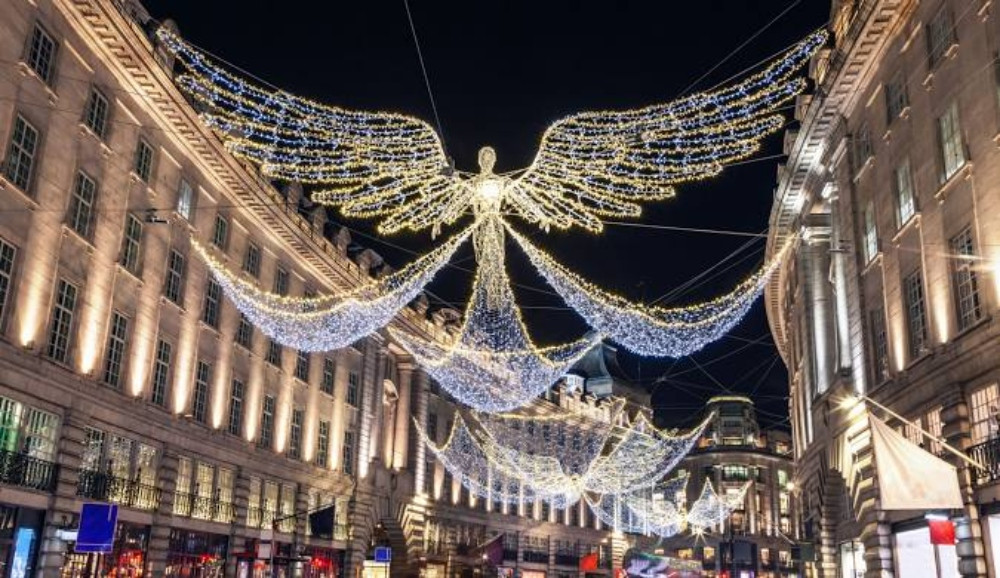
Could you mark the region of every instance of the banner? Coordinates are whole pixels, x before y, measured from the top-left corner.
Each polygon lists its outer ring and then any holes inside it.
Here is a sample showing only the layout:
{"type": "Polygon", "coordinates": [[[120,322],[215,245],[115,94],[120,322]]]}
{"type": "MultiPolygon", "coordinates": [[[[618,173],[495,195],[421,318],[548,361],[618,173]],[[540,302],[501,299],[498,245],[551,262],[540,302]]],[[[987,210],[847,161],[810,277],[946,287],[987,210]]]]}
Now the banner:
{"type": "Polygon", "coordinates": [[[955,467],[914,444],[873,415],[869,414],[872,445],[876,464],[882,510],[926,510],[961,509],[963,504],[955,467]]]}

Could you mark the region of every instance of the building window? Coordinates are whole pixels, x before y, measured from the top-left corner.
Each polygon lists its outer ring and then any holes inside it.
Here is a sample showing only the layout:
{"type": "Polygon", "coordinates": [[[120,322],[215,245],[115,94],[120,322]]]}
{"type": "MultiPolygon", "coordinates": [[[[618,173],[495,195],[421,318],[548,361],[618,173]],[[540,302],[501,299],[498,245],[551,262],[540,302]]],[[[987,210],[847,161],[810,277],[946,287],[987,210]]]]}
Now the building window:
{"type": "Polygon", "coordinates": [[[85,239],[90,239],[92,227],[96,194],[96,185],[95,181],[82,172],[78,172],[67,212],[67,223],[70,228],[85,239]]]}
{"type": "Polygon", "coordinates": [[[195,204],[195,198],[194,189],[185,179],[181,179],[179,183],[177,200],[176,205],[176,212],[185,219],[190,221],[192,216],[195,204]]]}
{"type": "Polygon", "coordinates": [[[213,279],[209,279],[207,284],[204,304],[202,317],[202,321],[211,327],[218,328],[221,293],[221,286],[213,279]]]}
{"type": "Polygon", "coordinates": [[[4,318],[6,319],[8,301],[13,283],[14,268],[17,251],[16,247],[0,239],[0,327],[2,327],[4,318]]]}
{"type": "Polygon", "coordinates": [[[148,183],[151,176],[154,153],[152,146],[146,141],[140,138],[138,141],[134,162],[134,173],[143,181],[148,183]]]}
{"type": "Polygon", "coordinates": [[[909,349],[911,360],[920,356],[926,351],[927,339],[927,324],[921,271],[917,270],[904,279],[903,286],[905,305],[907,317],[909,345],[909,349]]]}
{"type": "Polygon", "coordinates": [[[169,342],[159,339],[157,345],[152,380],[151,402],[160,406],[165,406],[167,397],[169,382],[172,352],[172,348],[169,342]]]}
{"type": "Polygon", "coordinates": [[[197,363],[192,405],[192,417],[196,422],[205,423],[207,414],[208,396],[212,371],[211,365],[205,361],[199,360],[197,363]]]}
{"type": "Polygon", "coordinates": [[[360,377],[358,373],[351,371],[348,376],[348,385],[346,395],[346,403],[351,406],[357,408],[360,394],[360,377]]]}
{"type": "Polygon", "coordinates": [[[284,269],[279,266],[276,270],[274,282],[274,293],[283,296],[287,295],[289,283],[289,273],[284,269]]]}
{"type": "Polygon", "coordinates": [[[900,228],[912,218],[916,211],[912,177],[912,173],[909,161],[908,159],[899,165],[895,170],[896,208],[897,223],[900,228]]]}
{"type": "Polygon", "coordinates": [[[267,353],[265,359],[267,363],[280,368],[281,364],[282,347],[280,343],[279,343],[273,339],[269,339],[267,353]]]}
{"type": "Polygon", "coordinates": [[[938,120],[938,135],[942,165],[941,182],[945,182],[953,176],[966,162],[965,150],[963,145],[958,107],[957,102],[953,102],[938,120]]]}
{"type": "Polygon", "coordinates": [[[116,389],[120,389],[124,357],[127,346],[128,328],[129,321],[127,317],[116,311],[113,312],[109,330],[103,376],[103,381],[116,389]]]}
{"type": "Polygon", "coordinates": [[[863,213],[864,229],[863,249],[864,251],[864,261],[866,264],[871,262],[878,253],[878,234],[876,222],[874,203],[870,200],[866,205],[863,213]]]}
{"type": "Polygon", "coordinates": [[[852,150],[855,175],[859,172],[873,155],[873,150],[871,141],[869,128],[867,124],[863,124],[857,131],[853,137],[852,142],[852,150]]]}
{"type": "Polygon", "coordinates": [[[276,397],[269,395],[265,395],[263,399],[262,406],[260,429],[260,435],[258,441],[258,446],[264,448],[270,448],[273,442],[274,420],[276,405],[276,397]]]}
{"type": "Polygon", "coordinates": [[[242,432],[243,414],[243,403],[245,390],[245,386],[244,382],[238,379],[232,379],[228,421],[228,432],[233,435],[239,436],[242,432]]]}
{"type": "Polygon", "coordinates": [[[326,467],[328,462],[329,447],[330,425],[330,421],[319,421],[318,429],[317,448],[317,452],[315,458],[315,464],[320,467],[326,467]]]}
{"type": "Polygon", "coordinates": [[[297,354],[294,374],[296,378],[307,383],[309,379],[310,365],[311,358],[309,351],[299,350],[297,354]]]}
{"type": "Polygon", "coordinates": [[[96,89],[92,88],[86,107],[83,121],[86,127],[94,133],[99,139],[104,140],[106,133],[108,117],[109,105],[107,98],[100,92],[96,89]]]}
{"type": "Polygon", "coordinates": [[[135,215],[127,214],[126,219],[120,263],[125,269],[134,274],[138,275],[139,271],[143,224],[135,215]]]}
{"type": "Polygon", "coordinates": [[[946,55],[951,47],[957,41],[950,11],[946,8],[942,8],[930,21],[927,26],[927,42],[930,68],[936,67],[946,55]]]}
{"type": "Polygon", "coordinates": [[[257,245],[252,242],[248,244],[243,263],[243,270],[254,277],[258,277],[259,273],[261,256],[260,249],[257,245]]]}
{"type": "Polygon", "coordinates": [[[15,120],[4,166],[4,175],[11,183],[25,193],[29,193],[32,182],[34,162],[39,140],[39,133],[23,116],[17,115],[15,120]]]}
{"type": "Polygon", "coordinates": [[[888,344],[883,308],[874,308],[869,313],[869,329],[872,346],[872,374],[874,383],[880,383],[888,379],[889,375],[888,344]]]}
{"type": "Polygon", "coordinates": [[[178,305],[182,305],[182,298],[185,268],[185,258],[180,252],[175,249],[171,249],[168,257],[167,272],[165,277],[164,290],[164,296],[171,301],[178,305]]]}
{"type": "Polygon", "coordinates": [[[998,402],[998,384],[990,384],[971,393],[970,411],[971,415],[971,438],[974,445],[996,438],[998,434],[998,414],[1000,414],[1000,402],[998,402]]]}
{"type": "Polygon", "coordinates": [[[78,294],[78,287],[60,278],[56,292],[56,297],[53,308],[51,328],[48,342],[47,353],[48,357],[60,363],[66,363],[68,359],[73,320],[78,294]]]}
{"type": "MultiPolygon", "coordinates": [[[[941,417],[941,408],[939,407],[928,412],[926,415],[927,431],[937,440],[942,439],[943,423],[941,417]]],[[[940,455],[942,451],[942,447],[939,441],[930,441],[929,450],[936,455],[940,455]]]]}
{"type": "Polygon", "coordinates": [[[982,311],[978,283],[978,277],[975,268],[977,264],[976,255],[973,243],[971,227],[967,227],[949,241],[951,251],[952,275],[959,332],[967,329],[982,319],[982,311]]]}
{"type": "Polygon", "coordinates": [[[229,232],[229,221],[222,215],[218,213],[215,217],[212,240],[212,244],[223,251],[228,248],[229,232]]]}
{"type": "Polygon", "coordinates": [[[253,326],[247,317],[241,312],[236,334],[236,343],[241,346],[250,349],[252,345],[253,332],[254,330],[253,326]]]}
{"type": "Polygon", "coordinates": [[[426,428],[428,439],[435,443],[438,441],[438,416],[436,412],[429,412],[427,419],[426,428]]]}
{"type": "Polygon", "coordinates": [[[899,117],[908,106],[908,96],[906,88],[904,75],[899,71],[885,86],[885,96],[887,115],[887,124],[891,125],[895,119],[899,117]]]}
{"type": "Polygon", "coordinates": [[[288,457],[296,460],[301,459],[302,435],[302,431],[304,416],[304,410],[296,408],[292,410],[288,452],[288,457]]]}
{"type": "MultiPolygon", "coordinates": [[[[335,376],[335,364],[333,359],[326,357],[323,362],[323,374],[320,388],[322,392],[331,395],[334,393],[335,376]]],[[[0,302],[0,307],[2,307],[2,302],[0,302]]]]}
{"type": "Polygon", "coordinates": [[[348,475],[354,475],[354,453],[355,435],[353,431],[347,431],[344,433],[343,452],[343,472],[348,475]]]}
{"type": "Polygon", "coordinates": [[[34,28],[30,45],[28,48],[27,63],[43,82],[49,85],[52,83],[54,67],[57,53],[57,46],[52,36],[39,25],[37,23],[34,28]]]}

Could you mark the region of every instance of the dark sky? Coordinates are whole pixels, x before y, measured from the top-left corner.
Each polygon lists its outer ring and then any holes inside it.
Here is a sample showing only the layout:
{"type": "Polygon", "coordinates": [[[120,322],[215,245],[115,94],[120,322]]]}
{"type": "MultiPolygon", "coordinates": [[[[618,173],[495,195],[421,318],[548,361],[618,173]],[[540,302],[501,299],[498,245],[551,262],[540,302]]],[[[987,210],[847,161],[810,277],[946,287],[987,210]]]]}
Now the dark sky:
{"type": "MultiPolygon", "coordinates": [[[[674,99],[789,6],[788,12],[694,87],[704,90],[783,49],[827,21],[830,3],[826,0],[701,0],[697,2],[544,0],[477,2],[467,1],[411,0],[411,9],[443,127],[445,143],[459,168],[474,171],[477,148],[491,144],[498,152],[498,172],[523,167],[531,161],[543,128],[560,117],[582,110],[629,108],[674,99]]],[[[284,90],[347,108],[406,112],[435,122],[402,1],[302,2],[147,0],[147,6],[157,19],[174,18],[186,39],[284,90]]],[[[651,300],[673,292],[668,304],[684,304],[726,293],[762,261],[763,243],[758,240],[738,256],[747,258],[733,269],[681,293],[677,288],[752,239],[744,237],[611,226],[600,237],[581,232],[532,236],[536,242],[561,258],[563,263],[601,285],[635,299],[651,300]]],[[[678,425],[692,418],[709,396],[726,391],[752,393],[765,425],[781,425],[787,410],[787,375],[769,336],[762,303],[757,303],[748,318],[727,337],[690,358],[675,361],[621,356],[626,373],[654,389],[654,403],[661,418],[678,425]]],[[[766,229],[778,159],[770,158],[733,167],[712,181],[680,187],[676,199],[649,205],[639,223],[756,232],[766,229]]],[[[579,336],[586,327],[554,297],[535,291],[521,290],[517,293],[538,343],[550,343],[579,336]]],[[[471,278],[454,269],[430,287],[441,299],[463,304],[471,278]]],[[[524,285],[545,288],[514,248],[509,251],[512,277],[524,285]]],[[[356,237],[395,264],[409,262],[413,255],[380,241],[356,237]]],[[[406,235],[385,239],[394,245],[418,251],[428,246],[428,238],[406,235]]],[[[780,135],[769,140],[757,158],[780,154],[780,135]]],[[[344,224],[361,231],[372,231],[370,222],[352,221],[344,224]]]]}

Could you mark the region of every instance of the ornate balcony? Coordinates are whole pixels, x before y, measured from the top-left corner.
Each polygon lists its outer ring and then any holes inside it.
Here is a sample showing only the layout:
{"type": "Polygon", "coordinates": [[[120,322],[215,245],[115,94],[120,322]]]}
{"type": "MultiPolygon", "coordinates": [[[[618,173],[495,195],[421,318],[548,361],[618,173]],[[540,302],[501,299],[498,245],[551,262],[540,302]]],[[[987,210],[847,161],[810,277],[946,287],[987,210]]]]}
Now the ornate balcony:
{"type": "Polygon", "coordinates": [[[5,451],[0,451],[0,483],[41,491],[51,492],[54,488],[58,466],[53,462],[32,457],[25,453],[5,451]]]}
{"type": "Polygon", "coordinates": [[[87,470],[82,470],[80,474],[77,491],[77,495],[89,499],[114,503],[137,509],[151,511],[156,509],[159,505],[161,493],[160,488],[142,483],[137,479],[131,480],[100,472],[87,470]]]}
{"type": "Polygon", "coordinates": [[[995,438],[970,447],[967,452],[972,459],[985,466],[986,472],[975,467],[972,472],[972,481],[974,485],[979,486],[988,485],[1000,481],[1000,438],[995,438]]]}
{"type": "Polygon", "coordinates": [[[178,515],[187,516],[197,519],[214,521],[222,523],[231,523],[235,521],[236,515],[236,509],[233,503],[213,498],[187,493],[179,493],[175,495],[174,513],[178,515]]]}

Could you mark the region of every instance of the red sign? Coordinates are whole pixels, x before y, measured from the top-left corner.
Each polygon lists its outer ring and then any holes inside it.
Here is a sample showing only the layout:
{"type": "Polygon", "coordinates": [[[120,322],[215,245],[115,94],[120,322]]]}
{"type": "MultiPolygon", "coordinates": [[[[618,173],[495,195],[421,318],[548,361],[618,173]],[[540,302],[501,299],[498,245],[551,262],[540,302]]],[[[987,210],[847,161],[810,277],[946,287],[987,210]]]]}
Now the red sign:
{"type": "Polygon", "coordinates": [[[953,521],[947,519],[941,520],[933,519],[935,520],[928,520],[928,524],[930,532],[930,540],[933,545],[954,545],[956,541],[955,529],[953,521]]]}

